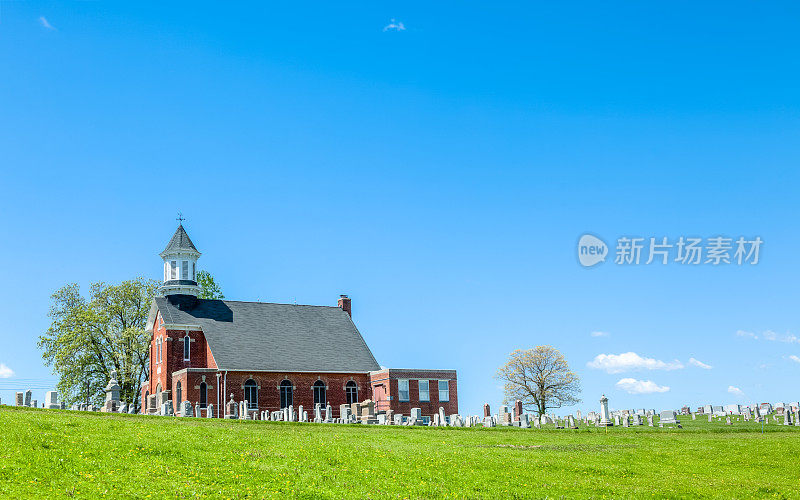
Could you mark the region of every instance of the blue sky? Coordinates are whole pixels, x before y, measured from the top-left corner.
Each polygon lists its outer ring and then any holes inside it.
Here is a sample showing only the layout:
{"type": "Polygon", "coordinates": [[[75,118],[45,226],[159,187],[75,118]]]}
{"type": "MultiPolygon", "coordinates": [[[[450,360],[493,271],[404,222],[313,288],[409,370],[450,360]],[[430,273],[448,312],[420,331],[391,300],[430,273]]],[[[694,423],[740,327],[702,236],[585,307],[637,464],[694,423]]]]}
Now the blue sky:
{"type": "Polygon", "coordinates": [[[550,343],[560,349],[583,380],[582,409],[595,409],[603,392],[614,408],[795,401],[800,370],[800,323],[797,318],[798,186],[800,6],[793,2],[497,3],[492,6],[444,2],[277,4],[58,2],[0,2],[0,315],[0,383],[0,398],[9,401],[13,390],[35,387],[38,400],[55,380],[43,363],[35,341],[48,325],[49,295],[63,284],[162,276],[159,253],[174,230],[177,211],[185,213],[187,230],[203,254],[199,265],[215,274],[229,299],[334,305],[339,293],[351,294],[356,322],[380,363],[389,367],[457,368],[461,413],[478,413],[484,401],[496,406],[503,396],[493,375],[512,350],[550,343]],[[610,261],[587,270],[577,263],[576,242],[587,231],[612,245],[619,236],[760,236],[764,243],[756,266],[619,266],[610,261]],[[591,365],[600,354],[608,364],[591,365]]]}

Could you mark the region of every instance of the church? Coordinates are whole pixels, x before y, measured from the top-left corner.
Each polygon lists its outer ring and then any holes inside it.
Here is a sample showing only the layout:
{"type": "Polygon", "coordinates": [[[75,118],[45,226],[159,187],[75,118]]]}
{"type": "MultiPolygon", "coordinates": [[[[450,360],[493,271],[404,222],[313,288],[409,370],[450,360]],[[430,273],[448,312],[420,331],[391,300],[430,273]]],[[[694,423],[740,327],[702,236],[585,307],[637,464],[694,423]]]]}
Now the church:
{"type": "Polygon", "coordinates": [[[409,415],[412,408],[420,408],[425,421],[443,407],[447,415],[458,413],[456,371],[452,370],[417,369],[393,369],[381,367],[352,319],[352,300],[346,295],[339,295],[336,306],[324,306],[204,299],[198,297],[197,262],[201,255],[181,223],[160,255],[163,261],[163,283],[151,307],[146,329],[150,333],[149,378],[143,385],[141,395],[142,413],[158,414],[162,403],[170,400],[178,413],[183,400],[199,407],[203,416],[224,417],[220,409],[228,400],[246,401],[247,410],[256,418],[264,411],[275,411],[289,406],[311,408],[316,404],[331,405],[336,418],[340,405],[373,400],[376,412],[391,410],[395,414],[409,415]],[[206,414],[210,405],[216,410],[206,414]]]}

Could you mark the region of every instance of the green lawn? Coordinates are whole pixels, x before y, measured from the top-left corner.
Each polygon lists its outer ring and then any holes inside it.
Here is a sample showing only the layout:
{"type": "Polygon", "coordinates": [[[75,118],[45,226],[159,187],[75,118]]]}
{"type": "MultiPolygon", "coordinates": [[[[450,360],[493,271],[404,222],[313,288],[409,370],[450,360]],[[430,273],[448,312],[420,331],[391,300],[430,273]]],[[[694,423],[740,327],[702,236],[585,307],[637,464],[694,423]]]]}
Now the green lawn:
{"type": "Polygon", "coordinates": [[[399,427],[185,419],[0,407],[0,498],[71,496],[179,498],[206,497],[402,498],[613,497],[800,497],[800,428],[768,424],[762,436],[759,424],[738,424],[734,427],[683,417],[684,430],[641,427],[628,428],[564,430],[399,427]]]}

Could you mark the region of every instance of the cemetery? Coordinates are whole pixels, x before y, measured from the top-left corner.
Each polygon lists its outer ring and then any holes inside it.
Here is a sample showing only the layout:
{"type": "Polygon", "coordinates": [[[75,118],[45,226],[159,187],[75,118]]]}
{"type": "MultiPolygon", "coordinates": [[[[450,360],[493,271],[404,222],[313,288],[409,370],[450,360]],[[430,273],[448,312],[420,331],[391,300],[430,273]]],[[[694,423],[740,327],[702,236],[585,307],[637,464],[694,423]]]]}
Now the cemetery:
{"type": "Polygon", "coordinates": [[[225,419],[214,418],[214,407],[202,410],[185,400],[177,413],[169,400],[153,415],[133,414],[133,405],[121,401],[113,375],[102,407],[79,404],[66,411],[56,392],[48,392],[45,403],[35,404],[30,391],[16,393],[15,406],[0,406],[0,423],[6,431],[0,469],[0,496],[11,497],[33,489],[43,494],[92,497],[112,491],[118,496],[137,496],[145,488],[159,496],[312,496],[316,497],[383,496],[428,497],[453,496],[592,496],[601,491],[606,496],[634,496],[653,493],[664,496],[791,496],[797,492],[795,461],[772,458],[796,456],[800,449],[800,410],[796,403],[736,408],[721,416],[715,407],[710,414],[649,409],[612,410],[605,395],[599,399],[596,412],[538,416],[522,411],[521,402],[492,411],[487,403],[482,415],[446,415],[443,408],[428,421],[414,408],[409,416],[376,410],[371,400],[335,408],[319,405],[310,410],[300,407],[256,414],[231,397],[222,410],[225,419]]]}

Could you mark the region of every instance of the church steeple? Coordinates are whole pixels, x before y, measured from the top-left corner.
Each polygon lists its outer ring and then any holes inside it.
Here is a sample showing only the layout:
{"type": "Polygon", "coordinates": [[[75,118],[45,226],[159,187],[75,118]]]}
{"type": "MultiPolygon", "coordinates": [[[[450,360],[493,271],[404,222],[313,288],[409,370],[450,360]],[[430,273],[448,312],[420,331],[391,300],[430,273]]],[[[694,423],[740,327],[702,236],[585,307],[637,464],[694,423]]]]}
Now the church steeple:
{"type": "Polygon", "coordinates": [[[179,216],[179,225],[163,252],[159,253],[164,263],[163,285],[158,289],[161,295],[167,295],[180,294],[197,296],[199,292],[199,287],[196,281],[197,267],[197,260],[201,255],[192,242],[181,223],[183,219],[179,216]]]}

